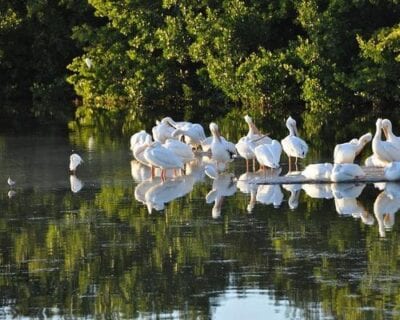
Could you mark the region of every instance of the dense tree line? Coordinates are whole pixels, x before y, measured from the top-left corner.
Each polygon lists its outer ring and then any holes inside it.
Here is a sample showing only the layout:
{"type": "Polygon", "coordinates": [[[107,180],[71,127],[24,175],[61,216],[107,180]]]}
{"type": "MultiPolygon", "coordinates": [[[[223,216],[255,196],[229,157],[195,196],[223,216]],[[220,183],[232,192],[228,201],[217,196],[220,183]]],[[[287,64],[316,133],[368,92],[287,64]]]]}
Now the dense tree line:
{"type": "Polygon", "coordinates": [[[282,0],[260,1],[226,0],[216,1],[162,0],[149,1],[135,0],[126,1],[84,0],[32,1],[2,1],[0,6],[2,18],[0,47],[1,89],[1,114],[14,118],[27,113],[38,119],[51,118],[63,119],[73,109],[69,105],[73,95],[65,80],[72,84],[78,98],[75,116],[80,123],[90,123],[101,118],[124,122],[126,129],[133,129],[166,114],[205,122],[242,109],[259,116],[260,121],[282,120],[289,113],[303,120],[307,135],[332,132],[332,127],[341,127],[336,136],[370,125],[375,117],[389,115],[395,119],[400,119],[398,106],[400,99],[400,0],[282,0]],[[24,107],[16,106],[22,99],[24,107]]]}

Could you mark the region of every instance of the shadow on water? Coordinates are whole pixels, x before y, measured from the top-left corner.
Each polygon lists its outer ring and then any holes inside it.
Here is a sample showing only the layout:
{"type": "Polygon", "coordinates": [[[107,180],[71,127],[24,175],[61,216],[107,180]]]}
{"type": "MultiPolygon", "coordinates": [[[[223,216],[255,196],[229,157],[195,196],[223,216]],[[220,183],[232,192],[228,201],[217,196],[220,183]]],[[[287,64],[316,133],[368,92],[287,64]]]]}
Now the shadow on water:
{"type": "MultiPolygon", "coordinates": [[[[151,179],[150,170],[132,159],[128,139],[82,132],[68,137],[1,137],[0,142],[1,153],[0,164],[0,241],[0,315],[6,317],[49,317],[198,318],[235,318],[314,319],[329,318],[354,319],[398,317],[398,301],[400,276],[397,251],[400,243],[396,214],[400,207],[400,186],[396,184],[257,185],[250,182],[257,176],[280,174],[285,172],[245,172],[244,160],[236,159],[225,172],[211,179],[204,172],[207,157],[190,163],[184,176],[151,179]],[[71,149],[77,150],[84,160],[74,176],[68,174],[68,159],[71,149]],[[17,182],[11,187],[6,183],[9,175],[17,182]]],[[[311,155],[306,161],[314,162],[321,155],[311,155]]]]}

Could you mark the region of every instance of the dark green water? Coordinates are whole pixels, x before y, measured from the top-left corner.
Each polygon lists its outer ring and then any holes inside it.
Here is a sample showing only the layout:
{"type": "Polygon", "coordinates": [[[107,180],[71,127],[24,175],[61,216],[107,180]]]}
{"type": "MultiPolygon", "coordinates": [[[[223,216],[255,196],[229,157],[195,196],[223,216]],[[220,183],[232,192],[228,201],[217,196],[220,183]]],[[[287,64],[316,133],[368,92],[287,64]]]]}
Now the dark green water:
{"type": "MultiPolygon", "coordinates": [[[[188,176],[161,182],[159,178],[148,180],[149,172],[132,160],[128,141],[116,138],[91,136],[87,133],[55,138],[38,136],[0,137],[0,318],[118,318],[171,319],[381,319],[400,318],[399,222],[394,217],[400,205],[400,186],[369,185],[345,186],[315,188],[311,186],[264,186],[248,185],[245,180],[243,161],[237,160],[229,168],[230,174],[221,175],[216,182],[205,176],[201,164],[187,170],[188,176]],[[72,148],[82,155],[85,161],[71,181],[68,170],[68,159],[72,148]],[[12,190],[6,182],[9,175],[17,182],[12,190]]],[[[319,159],[306,159],[313,163],[319,159]]]]}

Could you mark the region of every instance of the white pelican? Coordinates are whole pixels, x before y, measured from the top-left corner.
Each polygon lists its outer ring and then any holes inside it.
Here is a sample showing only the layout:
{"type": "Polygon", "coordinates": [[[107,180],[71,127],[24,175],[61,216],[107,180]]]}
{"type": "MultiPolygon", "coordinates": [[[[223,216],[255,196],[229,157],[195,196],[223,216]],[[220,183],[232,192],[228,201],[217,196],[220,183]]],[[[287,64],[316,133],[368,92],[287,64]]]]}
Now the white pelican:
{"type": "Polygon", "coordinates": [[[83,159],[76,153],[74,153],[70,155],[69,169],[72,173],[76,173],[75,172],[78,166],[82,163],[83,163],[83,159]]]}
{"type": "Polygon", "coordinates": [[[154,167],[161,168],[161,176],[162,180],[165,180],[166,176],[166,169],[184,169],[184,164],[181,158],[177,156],[174,152],[163,147],[160,143],[156,141],[149,145],[144,151],[144,158],[154,167]]]}
{"type": "Polygon", "coordinates": [[[211,153],[211,157],[216,163],[218,169],[218,163],[226,163],[231,161],[233,155],[237,154],[237,152],[234,144],[225,142],[227,141],[222,140],[219,131],[217,124],[212,121],[209,126],[210,130],[212,134],[211,153]]]}
{"type": "Polygon", "coordinates": [[[387,165],[384,170],[384,175],[387,180],[392,181],[399,180],[400,178],[400,161],[394,161],[396,162],[392,162],[387,165]]]}
{"type": "MultiPolygon", "coordinates": [[[[245,159],[246,165],[246,172],[249,171],[249,160],[254,160],[255,158],[254,150],[255,146],[252,139],[247,136],[243,136],[245,137],[240,138],[238,142],[235,145],[237,151],[240,156],[245,159]]],[[[253,163],[253,171],[255,168],[254,169],[255,166],[253,161],[253,163]]]]}
{"type": "Polygon", "coordinates": [[[135,146],[138,144],[142,144],[146,142],[151,135],[146,132],[145,130],[140,130],[142,131],[137,132],[130,137],[130,148],[133,152],[135,146]]]}
{"type": "Polygon", "coordinates": [[[374,203],[374,213],[379,225],[379,233],[381,237],[385,237],[385,229],[391,229],[394,223],[395,217],[396,212],[400,209],[400,199],[398,198],[391,199],[385,191],[382,191],[377,197],[374,203]]]}
{"type": "Polygon", "coordinates": [[[176,155],[182,159],[183,163],[187,163],[194,160],[195,156],[190,146],[178,140],[172,139],[167,139],[163,146],[169,150],[170,150],[176,154],[176,155]]]}
{"type": "Polygon", "coordinates": [[[385,167],[391,162],[385,161],[384,161],[379,158],[374,154],[365,159],[364,163],[366,167],[385,167]]]}
{"type": "Polygon", "coordinates": [[[363,135],[358,139],[353,139],[349,142],[336,145],[334,149],[334,163],[353,163],[356,156],[360,153],[367,143],[372,140],[372,133],[367,133],[363,135]]]}
{"type": "Polygon", "coordinates": [[[359,165],[355,164],[346,163],[344,164],[334,164],[331,175],[331,180],[335,182],[347,181],[351,181],[359,179],[365,177],[365,173],[361,168],[359,165]]]}
{"type": "Polygon", "coordinates": [[[276,208],[280,207],[284,197],[283,193],[279,184],[269,184],[264,185],[259,185],[257,191],[256,200],[261,203],[267,205],[271,204],[276,208]]]}
{"type": "Polygon", "coordinates": [[[266,135],[262,135],[258,129],[253,122],[252,118],[250,116],[246,115],[244,118],[249,128],[248,132],[246,136],[240,138],[236,145],[235,145],[239,155],[246,160],[246,171],[249,171],[249,160],[253,160],[253,172],[255,169],[255,161],[254,148],[259,145],[264,144],[268,144],[272,142],[271,138],[266,135]]]}
{"type": "Polygon", "coordinates": [[[275,139],[269,144],[262,144],[254,148],[254,153],[257,160],[262,168],[266,167],[265,166],[270,168],[275,169],[280,167],[280,159],[282,151],[282,147],[280,143],[276,140],[275,139]]]}
{"type": "Polygon", "coordinates": [[[209,168],[210,176],[214,176],[213,180],[212,189],[206,196],[206,203],[210,203],[214,202],[214,205],[212,209],[212,216],[214,219],[221,217],[222,202],[223,204],[224,197],[231,196],[236,193],[237,188],[236,183],[236,179],[233,174],[229,173],[225,173],[219,174],[215,176],[216,172],[214,172],[209,168]]]}
{"type": "Polygon", "coordinates": [[[287,154],[289,162],[289,172],[291,169],[291,157],[295,157],[296,165],[297,169],[297,158],[305,158],[308,151],[308,146],[305,141],[298,137],[298,133],[297,129],[296,122],[293,118],[289,116],[286,122],[286,126],[289,131],[289,135],[284,138],[281,142],[283,150],[287,154]]]}
{"type": "Polygon", "coordinates": [[[322,183],[309,183],[311,184],[306,183],[302,184],[302,188],[309,197],[313,198],[324,199],[332,199],[333,197],[332,191],[329,185],[330,184],[322,183]]]}
{"type": "Polygon", "coordinates": [[[206,139],[206,135],[205,134],[204,129],[200,124],[194,123],[195,124],[189,123],[191,124],[186,124],[186,125],[176,129],[173,131],[172,136],[175,137],[184,136],[185,140],[185,144],[186,143],[190,145],[195,149],[199,146],[201,146],[201,142],[206,139]]]}
{"type": "Polygon", "coordinates": [[[70,176],[70,186],[71,190],[73,193],[77,193],[82,189],[83,185],[82,181],[73,174],[71,175],[70,176]]]}
{"type": "Polygon", "coordinates": [[[268,143],[267,144],[272,142],[272,139],[268,137],[268,135],[263,135],[255,125],[251,117],[247,115],[244,118],[249,128],[247,135],[247,137],[253,140],[257,140],[257,145],[264,144],[268,143]]]}
{"type": "Polygon", "coordinates": [[[378,118],[376,122],[376,132],[372,141],[372,149],[375,156],[379,159],[383,161],[389,162],[396,161],[400,161],[400,150],[392,142],[388,141],[382,141],[382,119],[378,118]]]}
{"type": "Polygon", "coordinates": [[[153,140],[160,142],[161,144],[165,142],[167,138],[173,138],[172,135],[175,129],[175,128],[170,125],[167,121],[161,121],[161,122],[157,120],[156,123],[156,127],[155,125],[152,129],[153,140]]]}
{"type": "Polygon", "coordinates": [[[149,134],[149,136],[146,136],[145,141],[142,143],[138,143],[134,144],[132,151],[133,152],[133,156],[137,161],[146,166],[151,167],[153,166],[149,163],[149,162],[144,156],[144,152],[150,145],[153,141],[152,142],[152,138],[149,134]]]}
{"type": "Polygon", "coordinates": [[[389,142],[393,143],[393,144],[399,151],[400,153],[400,137],[395,135],[392,130],[392,124],[390,120],[388,119],[383,119],[382,122],[382,128],[386,138],[389,142]]]}
{"type": "Polygon", "coordinates": [[[320,180],[329,181],[333,167],[334,166],[330,163],[320,163],[316,164],[311,164],[306,167],[301,173],[302,175],[308,179],[315,180],[320,180]]]}

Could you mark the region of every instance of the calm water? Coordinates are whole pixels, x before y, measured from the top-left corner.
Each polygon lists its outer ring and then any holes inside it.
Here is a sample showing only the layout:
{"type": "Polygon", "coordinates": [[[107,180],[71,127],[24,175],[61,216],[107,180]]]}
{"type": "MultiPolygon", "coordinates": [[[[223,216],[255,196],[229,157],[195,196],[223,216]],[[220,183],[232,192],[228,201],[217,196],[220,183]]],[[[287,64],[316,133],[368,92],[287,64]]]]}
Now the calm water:
{"type": "Polygon", "coordinates": [[[84,133],[58,138],[29,136],[23,137],[0,136],[0,318],[64,318],[219,319],[379,319],[400,318],[399,224],[394,217],[400,206],[400,185],[356,185],[256,186],[245,181],[255,174],[244,175],[244,163],[238,160],[230,166],[229,173],[221,175],[214,181],[207,177],[200,162],[187,169],[187,176],[161,182],[159,178],[149,179],[149,171],[132,161],[128,141],[103,137],[99,139],[84,133]],[[82,155],[85,162],[78,170],[77,176],[69,176],[68,159],[72,148],[82,155]],[[17,182],[12,190],[6,182],[9,175],[17,182]]]}

